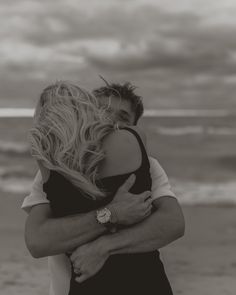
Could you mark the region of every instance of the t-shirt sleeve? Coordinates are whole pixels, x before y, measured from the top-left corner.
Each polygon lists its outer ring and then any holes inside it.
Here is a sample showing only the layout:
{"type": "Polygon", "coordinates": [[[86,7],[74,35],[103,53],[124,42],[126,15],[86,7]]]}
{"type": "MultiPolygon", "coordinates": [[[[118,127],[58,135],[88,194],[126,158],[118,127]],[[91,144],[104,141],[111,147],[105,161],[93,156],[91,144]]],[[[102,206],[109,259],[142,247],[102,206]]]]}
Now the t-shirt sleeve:
{"type": "Polygon", "coordinates": [[[44,204],[49,203],[49,201],[46,196],[46,195],[43,190],[43,183],[42,176],[40,171],[38,171],[34,179],[31,191],[29,195],[25,197],[25,198],[22,204],[21,208],[27,212],[28,213],[33,206],[40,204],[44,204]]]}
{"type": "Polygon", "coordinates": [[[154,199],[156,199],[165,196],[175,197],[176,199],[176,196],[172,190],[167,176],[164,170],[156,159],[149,157],[150,167],[150,172],[152,180],[152,195],[154,199]]]}

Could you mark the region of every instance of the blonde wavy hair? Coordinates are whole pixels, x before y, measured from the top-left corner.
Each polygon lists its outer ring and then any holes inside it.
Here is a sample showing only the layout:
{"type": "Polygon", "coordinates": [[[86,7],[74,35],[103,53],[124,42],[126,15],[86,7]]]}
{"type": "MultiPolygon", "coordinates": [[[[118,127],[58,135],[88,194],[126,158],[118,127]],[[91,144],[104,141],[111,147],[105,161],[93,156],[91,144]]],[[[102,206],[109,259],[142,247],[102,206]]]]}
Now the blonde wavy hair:
{"type": "Polygon", "coordinates": [[[106,118],[105,112],[99,108],[96,97],[80,87],[69,82],[61,81],[45,88],[41,95],[34,114],[33,126],[29,132],[29,138],[32,156],[44,166],[50,170],[54,170],[58,172],[71,182],[89,197],[96,199],[105,195],[96,185],[96,180],[98,177],[98,166],[103,160],[105,156],[102,146],[102,140],[115,128],[106,118]]]}

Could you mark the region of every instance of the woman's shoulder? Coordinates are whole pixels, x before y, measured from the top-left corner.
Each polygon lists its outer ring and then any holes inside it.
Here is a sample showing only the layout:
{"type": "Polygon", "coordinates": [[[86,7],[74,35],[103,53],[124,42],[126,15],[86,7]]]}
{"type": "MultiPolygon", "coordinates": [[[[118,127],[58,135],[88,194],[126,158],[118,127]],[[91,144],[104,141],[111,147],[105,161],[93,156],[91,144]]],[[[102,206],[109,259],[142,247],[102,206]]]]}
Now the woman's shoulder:
{"type": "Polygon", "coordinates": [[[138,136],[144,144],[145,146],[146,140],[146,136],[143,130],[140,128],[136,126],[132,126],[131,128],[130,126],[126,128],[117,129],[110,133],[105,139],[103,143],[104,150],[108,152],[115,152],[119,154],[122,154],[122,152],[126,152],[126,153],[130,150],[135,150],[140,151],[139,143],[137,139],[138,136]],[[136,134],[137,136],[134,135],[136,134]]]}
{"type": "MultiPolygon", "coordinates": [[[[139,143],[136,137],[129,130],[123,129],[115,130],[106,137],[103,143],[103,149],[105,153],[105,159],[104,163],[101,167],[101,177],[132,172],[140,167],[142,160],[142,155],[139,143]]],[[[143,140],[143,135],[139,128],[135,127],[130,128],[135,131],[143,140]]]]}
{"type": "Polygon", "coordinates": [[[141,139],[145,147],[146,147],[146,141],[147,143],[146,134],[144,130],[144,129],[138,126],[129,126],[128,129],[131,129],[138,134],[138,135],[141,139]]]}

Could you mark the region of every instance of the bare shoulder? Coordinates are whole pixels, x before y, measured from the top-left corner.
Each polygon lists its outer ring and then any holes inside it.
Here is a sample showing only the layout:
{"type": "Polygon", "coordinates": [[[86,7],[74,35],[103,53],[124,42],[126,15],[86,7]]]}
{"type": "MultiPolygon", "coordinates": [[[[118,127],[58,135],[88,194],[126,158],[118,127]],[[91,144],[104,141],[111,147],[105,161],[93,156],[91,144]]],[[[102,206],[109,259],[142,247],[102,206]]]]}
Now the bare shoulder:
{"type": "Polygon", "coordinates": [[[100,170],[100,176],[103,177],[120,174],[128,173],[133,171],[139,168],[142,160],[142,156],[139,144],[135,136],[130,132],[126,130],[122,129],[121,130],[117,130],[108,135],[105,139],[103,143],[103,148],[106,155],[105,160],[100,170]]]}
{"type": "Polygon", "coordinates": [[[146,139],[146,134],[143,128],[137,126],[133,126],[128,128],[132,129],[138,133],[138,134],[142,140],[146,148],[147,137],[146,139]]]}

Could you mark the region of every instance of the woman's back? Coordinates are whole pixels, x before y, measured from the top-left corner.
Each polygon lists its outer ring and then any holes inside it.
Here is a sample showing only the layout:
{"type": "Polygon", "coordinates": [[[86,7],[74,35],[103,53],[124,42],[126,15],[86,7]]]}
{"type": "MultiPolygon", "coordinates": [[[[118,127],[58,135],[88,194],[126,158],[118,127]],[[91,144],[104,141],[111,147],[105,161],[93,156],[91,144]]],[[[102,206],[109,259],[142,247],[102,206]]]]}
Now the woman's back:
{"type": "MultiPolygon", "coordinates": [[[[143,143],[137,131],[131,128],[125,128],[116,133],[112,134],[104,143],[104,147],[107,157],[99,172],[101,177],[98,178],[96,183],[99,188],[106,192],[106,196],[100,200],[92,200],[60,174],[54,171],[51,171],[49,179],[44,185],[44,189],[50,202],[53,215],[58,217],[81,213],[85,213],[105,206],[112,200],[117,190],[132,173],[136,175],[135,183],[130,191],[137,194],[147,190],[151,190],[151,179],[149,171],[150,167],[148,157],[143,143]],[[121,138],[124,140],[120,143],[121,138]]],[[[149,290],[155,290],[158,285],[162,286],[162,291],[168,290],[160,294],[172,294],[169,291],[169,284],[167,280],[160,260],[158,251],[145,253],[129,254],[112,255],[107,261],[100,272],[93,277],[81,284],[76,283],[74,273],[72,274],[70,294],[92,294],[93,292],[107,294],[116,292],[126,294],[133,292],[140,294],[149,290]],[[107,284],[114,286],[114,290],[103,290],[107,284]]]]}
{"type": "Polygon", "coordinates": [[[44,185],[44,189],[50,202],[53,215],[58,217],[91,211],[109,203],[114,196],[116,191],[131,174],[136,174],[136,180],[131,190],[132,193],[140,193],[147,190],[151,190],[151,180],[149,170],[150,168],[148,158],[142,141],[137,132],[130,128],[125,128],[116,132],[106,139],[104,151],[105,151],[106,155],[105,161],[99,170],[99,177],[96,182],[97,186],[106,192],[106,196],[96,201],[92,199],[76,187],[68,180],[63,176],[55,171],[51,171],[48,179],[44,185]],[[126,140],[121,142],[121,139],[126,140]]]}

